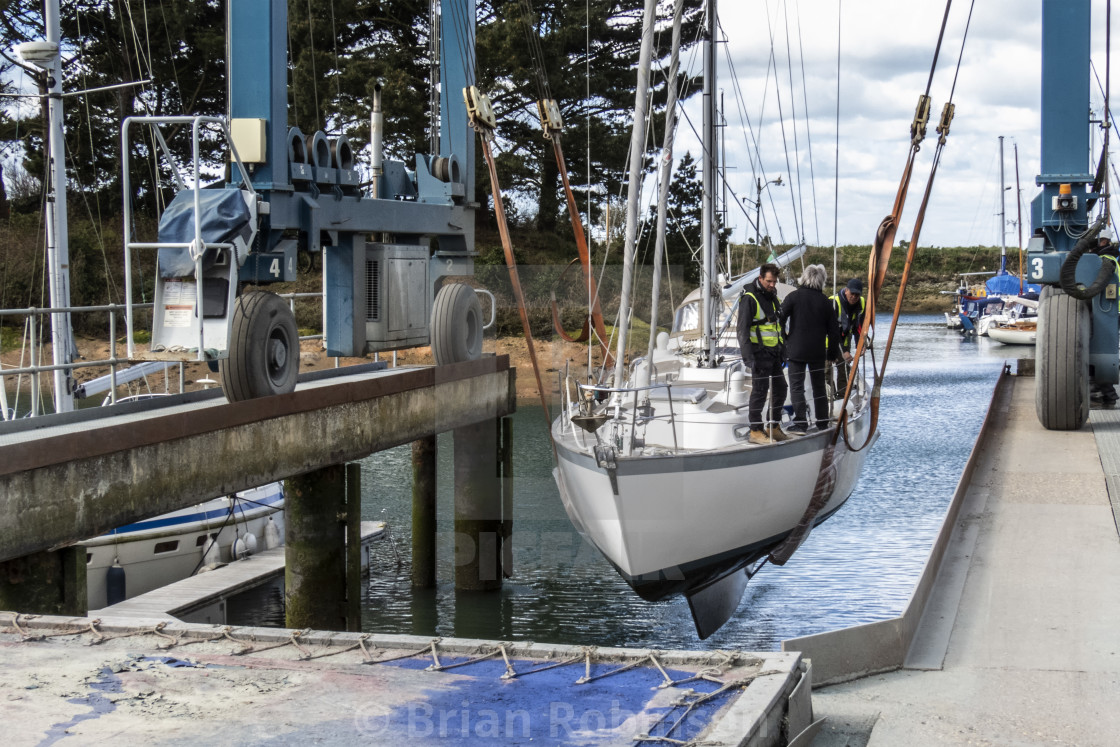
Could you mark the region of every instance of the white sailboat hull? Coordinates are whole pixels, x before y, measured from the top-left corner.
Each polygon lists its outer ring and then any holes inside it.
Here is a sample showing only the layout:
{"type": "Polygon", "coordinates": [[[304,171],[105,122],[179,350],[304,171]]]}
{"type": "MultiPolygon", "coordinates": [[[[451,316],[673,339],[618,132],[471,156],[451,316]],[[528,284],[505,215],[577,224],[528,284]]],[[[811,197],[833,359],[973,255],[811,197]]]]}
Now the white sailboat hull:
{"type": "Polygon", "coordinates": [[[89,610],[107,607],[107,574],[115,561],[124,569],[127,599],[191,576],[201,567],[203,555],[212,537],[216,537],[221,562],[233,560],[233,544],[249,532],[256,538],[259,549],[264,549],[266,525],[272,520],[282,541],[284,536],[283,515],[284,499],[281,483],[271,483],[238,494],[239,499],[217,498],[190,508],[162,515],[154,519],[126,526],[82,543],[87,553],[87,592],[89,610]]]}
{"type": "Polygon", "coordinates": [[[1037,331],[1036,326],[1033,324],[1026,328],[1019,328],[1012,326],[992,326],[989,330],[989,337],[992,339],[1004,344],[1015,345],[1035,345],[1036,341],[1037,331]]]}
{"type": "MultiPolygon", "coordinates": [[[[761,446],[745,444],[672,456],[617,457],[614,471],[600,466],[591,452],[579,446],[579,434],[556,432],[557,480],[564,505],[573,523],[602,553],[639,594],[652,601],[674,593],[687,593],[762,557],[788,535],[803,517],[815,489],[831,434],[826,431],[788,442],[761,446]]],[[[816,517],[817,523],[833,513],[851,496],[868,451],[851,452],[841,443],[833,453],[834,476],[827,501],[816,517]]],[[[865,412],[848,427],[854,444],[867,440],[870,419],[865,412]]]]}

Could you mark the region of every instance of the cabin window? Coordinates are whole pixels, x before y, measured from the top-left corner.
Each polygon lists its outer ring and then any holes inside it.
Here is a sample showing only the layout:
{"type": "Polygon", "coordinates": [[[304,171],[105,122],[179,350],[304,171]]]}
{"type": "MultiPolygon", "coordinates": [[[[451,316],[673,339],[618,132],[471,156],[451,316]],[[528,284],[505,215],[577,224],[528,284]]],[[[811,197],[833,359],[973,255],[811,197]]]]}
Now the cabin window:
{"type": "Polygon", "coordinates": [[[93,559],[93,557],[92,553],[87,553],[87,565],[91,563],[93,559]]]}
{"type": "Polygon", "coordinates": [[[171,541],[166,541],[155,544],[154,554],[162,554],[177,551],[179,544],[179,540],[173,540],[171,541]]]}
{"type": "Polygon", "coordinates": [[[204,535],[199,535],[196,539],[196,547],[202,547],[206,543],[208,539],[208,535],[202,534],[204,535]]]}
{"type": "Polygon", "coordinates": [[[685,332],[699,330],[699,301],[682,305],[677,311],[674,320],[673,332],[685,332]]]}

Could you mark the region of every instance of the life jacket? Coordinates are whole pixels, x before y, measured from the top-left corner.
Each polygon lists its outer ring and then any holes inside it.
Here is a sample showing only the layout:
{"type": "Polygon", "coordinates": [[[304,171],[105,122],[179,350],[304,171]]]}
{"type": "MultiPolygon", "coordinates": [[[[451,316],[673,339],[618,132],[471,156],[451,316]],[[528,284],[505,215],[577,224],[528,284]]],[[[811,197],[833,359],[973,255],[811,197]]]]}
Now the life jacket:
{"type": "MultiPolygon", "coordinates": [[[[842,340],[845,344],[850,338],[853,331],[850,325],[848,329],[843,329],[843,324],[845,313],[840,295],[839,293],[830,297],[830,301],[832,301],[835,307],[838,321],[841,322],[842,332],[842,340]]],[[[859,316],[865,315],[866,305],[866,300],[864,296],[860,294],[860,305],[859,316]]]]}
{"type": "Polygon", "coordinates": [[[751,298],[755,304],[755,312],[752,324],[756,343],[764,347],[771,348],[779,346],[784,340],[780,322],[777,313],[771,320],[764,311],[759,299],[751,292],[744,291],[743,295],[751,298]]]}

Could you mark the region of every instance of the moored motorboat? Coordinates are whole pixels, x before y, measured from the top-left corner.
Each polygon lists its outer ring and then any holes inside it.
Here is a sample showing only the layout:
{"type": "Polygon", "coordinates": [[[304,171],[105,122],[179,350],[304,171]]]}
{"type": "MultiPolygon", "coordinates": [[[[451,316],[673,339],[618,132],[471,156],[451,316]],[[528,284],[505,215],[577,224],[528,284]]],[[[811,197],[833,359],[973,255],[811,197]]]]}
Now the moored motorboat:
{"type": "Polygon", "coordinates": [[[998,324],[989,328],[989,337],[998,342],[1010,345],[1035,345],[1037,332],[1037,322],[1035,317],[1030,319],[1023,319],[1003,324],[998,324]]]}
{"type": "Polygon", "coordinates": [[[161,515],[152,519],[127,525],[81,543],[87,551],[86,565],[88,609],[98,609],[187,577],[209,566],[226,563],[281,544],[284,533],[283,516],[284,496],[282,483],[277,482],[201,503],[193,507],[161,515]]]}

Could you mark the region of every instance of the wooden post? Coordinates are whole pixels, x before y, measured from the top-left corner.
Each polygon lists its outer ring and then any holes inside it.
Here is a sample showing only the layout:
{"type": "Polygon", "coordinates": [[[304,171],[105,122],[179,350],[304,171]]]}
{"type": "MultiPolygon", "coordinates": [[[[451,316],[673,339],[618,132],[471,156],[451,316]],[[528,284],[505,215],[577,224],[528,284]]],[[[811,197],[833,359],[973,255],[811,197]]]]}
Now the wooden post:
{"type": "Polygon", "coordinates": [[[501,478],[502,508],[502,553],[501,557],[502,573],[504,578],[512,578],[512,570],[513,546],[512,542],[513,522],[514,491],[513,468],[513,418],[508,416],[497,422],[500,429],[500,456],[501,478]]]}
{"type": "Polygon", "coordinates": [[[362,505],[361,476],[361,463],[354,462],[346,465],[346,590],[347,612],[347,630],[351,632],[361,632],[361,509],[362,505]]]}
{"type": "Polygon", "coordinates": [[[436,584],[436,535],[437,521],[436,516],[437,482],[436,472],[437,456],[437,440],[435,434],[412,442],[412,567],[411,576],[413,588],[434,588],[436,584]]]}
{"type": "Polygon", "coordinates": [[[502,502],[497,460],[497,429],[492,420],[454,429],[455,539],[455,586],[458,591],[484,591],[500,589],[502,583],[499,543],[501,534],[502,502]]]}
{"type": "Polygon", "coordinates": [[[0,609],[24,613],[56,615],[83,616],[87,613],[86,547],[75,545],[55,551],[44,551],[0,563],[0,609]]]}
{"type": "Polygon", "coordinates": [[[311,628],[323,630],[346,630],[345,538],[344,523],[346,492],[346,471],[343,465],[337,464],[288,479],[286,483],[286,509],[285,582],[286,626],[290,628],[311,628]]]}

